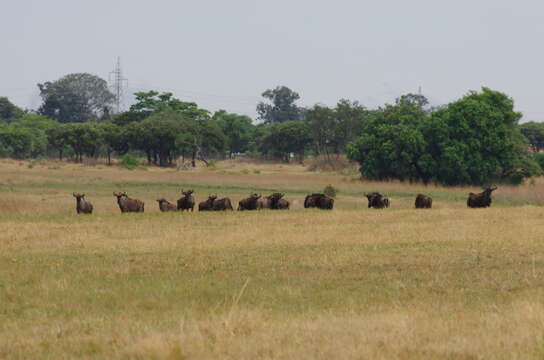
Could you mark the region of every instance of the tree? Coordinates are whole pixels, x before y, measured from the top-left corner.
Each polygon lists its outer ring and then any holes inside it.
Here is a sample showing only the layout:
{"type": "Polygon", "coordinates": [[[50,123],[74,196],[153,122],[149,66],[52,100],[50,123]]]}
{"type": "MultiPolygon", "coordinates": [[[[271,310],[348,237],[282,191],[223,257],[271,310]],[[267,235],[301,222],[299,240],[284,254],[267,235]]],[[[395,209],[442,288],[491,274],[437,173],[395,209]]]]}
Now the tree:
{"type": "Polygon", "coordinates": [[[229,155],[230,159],[236,153],[241,153],[247,151],[254,132],[254,127],[251,120],[248,116],[229,113],[223,110],[219,110],[213,115],[212,119],[217,121],[227,139],[229,155]]]}
{"type": "Polygon", "coordinates": [[[136,98],[136,103],[131,106],[129,112],[137,114],[144,118],[154,113],[168,111],[172,111],[182,115],[185,119],[204,120],[210,118],[208,110],[198,108],[197,104],[193,102],[185,102],[173,97],[173,94],[169,92],[160,93],[156,91],[150,91],[148,92],[138,92],[134,94],[136,98]]]}
{"type": "Polygon", "coordinates": [[[38,111],[39,113],[62,123],[95,121],[110,113],[110,109],[113,104],[115,97],[108,89],[106,81],[94,75],[86,73],[76,73],[67,75],[53,82],[46,82],[38,85],[43,102],[38,111]]]}
{"type": "Polygon", "coordinates": [[[328,161],[332,161],[331,155],[335,154],[337,159],[340,154],[347,152],[346,151],[347,144],[360,134],[364,120],[368,113],[365,108],[357,102],[351,102],[342,98],[338,103],[335,108],[331,109],[323,105],[316,105],[304,111],[304,119],[308,124],[311,130],[314,142],[315,149],[317,154],[324,155],[328,161]]]}
{"type": "Polygon", "coordinates": [[[284,86],[279,86],[274,89],[269,89],[262,93],[262,96],[270,101],[271,103],[260,102],[257,106],[257,111],[259,118],[266,124],[272,124],[287,121],[296,121],[301,120],[301,109],[294,103],[300,98],[299,94],[284,86]]]}
{"type": "Polygon", "coordinates": [[[526,122],[528,123],[520,124],[519,128],[521,132],[527,139],[531,147],[534,152],[540,152],[541,149],[544,149],[544,124],[536,122],[526,122]]]}
{"type": "Polygon", "coordinates": [[[357,137],[362,131],[368,112],[358,101],[350,101],[342,98],[337,104],[334,110],[337,124],[337,128],[335,134],[335,142],[338,147],[337,152],[347,152],[347,144],[357,137]]]}
{"type": "Polygon", "coordinates": [[[22,117],[24,113],[24,111],[9,101],[8,97],[0,97],[0,121],[10,122],[15,119],[22,117]]]}
{"type": "Polygon", "coordinates": [[[110,121],[99,123],[98,129],[104,146],[104,150],[106,154],[108,161],[108,165],[111,165],[111,156],[113,152],[117,152],[120,156],[124,154],[129,150],[127,139],[123,136],[121,127],[110,121]]]}
{"type": "Polygon", "coordinates": [[[432,138],[435,144],[432,150],[436,165],[435,172],[439,181],[448,185],[467,184],[476,184],[481,185],[491,182],[531,176],[535,167],[528,154],[527,147],[517,128],[517,123],[521,117],[521,113],[514,111],[514,101],[504,94],[484,87],[481,92],[471,92],[464,97],[433,113],[431,124],[427,137],[432,138]]]}
{"type": "Polygon", "coordinates": [[[404,105],[413,105],[423,110],[425,106],[427,106],[429,103],[428,99],[423,95],[421,94],[417,94],[409,93],[404,95],[403,95],[396,99],[396,104],[401,106],[404,105]]]}
{"type": "Polygon", "coordinates": [[[335,111],[323,105],[316,104],[311,108],[305,110],[304,117],[307,124],[311,132],[316,153],[324,156],[330,161],[330,154],[334,152],[338,149],[338,144],[336,144],[338,127],[337,124],[335,111]]]}
{"type": "Polygon", "coordinates": [[[372,112],[363,126],[362,134],[348,145],[348,157],[359,162],[361,166],[360,170],[362,175],[366,178],[378,180],[384,180],[393,178],[402,180],[420,180],[427,184],[433,176],[429,168],[432,164],[428,149],[428,144],[423,132],[424,127],[428,118],[427,114],[413,102],[397,102],[397,105],[390,105],[372,112]]]}
{"type": "Polygon", "coordinates": [[[96,157],[100,148],[102,145],[102,139],[100,131],[97,124],[89,123],[73,123],[69,124],[66,124],[64,128],[66,132],[66,143],[72,150],[75,156],[76,162],[83,162],[83,155],[90,157],[96,157]]]}
{"type": "Polygon", "coordinates": [[[64,153],[68,145],[68,141],[69,131],[67,124],[55,124],[46,129],[46,134],[48,142],[51,147],[55,149],[59,152],[59,160],[62,161],[63,159],[64,153]]]}
{"type": "Polygon", "coordinates": [[[30,156],[34,158],[46,155],[47,151],[48,143],[46,132],[47,129],[55,124],[55,121],[38,114],[25,113],[22,117],[13,120],[9,125],[14,128],[25,129],[30,134],[32,139],[30,156]]]}
{"type": "Polygon", "coordinates": [[[471,92],[464,97],[430,114],[423,109],[416,101],[399,101],[393,106],[389,105],[375,113],[363,129],[363,134],[350,144],[348,155],[361,164],[361,172],[363,176],[378,179],[390,178],[429,181],[434,181],[449,185],[467,184],[482,185],[497,181],[521,182],[524,178],[538,174],[540,170],[533,158],[529,156],[526,143],[516,126],[522,114],[514,111],[514,102],[503,93],[484,88],[479,92],[471,92]]]}
{"type": "Polygon", "coordinates": [[[302,162],[304,157],[304,153],[306,146],[313,141],[307,124],[303,122],[295,121],[285,121],[287,122],[278,123],[273,125],[269,125],[267,133],[263,139],[263,145],[265,148],[267,153],[269,152],[276,156],[281,157],[286,162],[290,161],[291,154],[297,154],[302,162]]]}

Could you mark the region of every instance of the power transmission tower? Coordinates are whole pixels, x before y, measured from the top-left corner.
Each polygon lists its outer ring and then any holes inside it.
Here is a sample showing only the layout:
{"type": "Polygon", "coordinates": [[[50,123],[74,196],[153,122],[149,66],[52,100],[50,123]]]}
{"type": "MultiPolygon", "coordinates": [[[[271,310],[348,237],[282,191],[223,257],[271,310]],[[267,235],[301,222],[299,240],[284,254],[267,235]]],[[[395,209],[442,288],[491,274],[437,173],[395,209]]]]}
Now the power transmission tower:
{"type": "Polygon", "coordinates": [[[116,105],[115,113],[119,113],[123,110],[124,104],[124,89],[128,87],[128,79],[124,78],[122,74],[121,64],[120,57],[117,57],[117,62],[114,70],[110,72],[109,77],[110,86],[116,98],[115,101],[115,107],[116,105]]]}

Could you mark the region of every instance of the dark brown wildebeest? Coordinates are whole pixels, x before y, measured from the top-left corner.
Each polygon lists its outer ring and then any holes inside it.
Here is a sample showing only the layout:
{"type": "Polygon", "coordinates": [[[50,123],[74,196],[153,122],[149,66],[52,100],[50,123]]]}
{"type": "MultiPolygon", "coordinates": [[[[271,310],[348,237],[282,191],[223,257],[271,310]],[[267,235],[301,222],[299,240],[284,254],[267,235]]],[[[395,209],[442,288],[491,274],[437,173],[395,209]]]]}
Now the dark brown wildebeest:
{"type": "Polygon", "coordinates": [[[176,211],[178,210],[176,205],[171,203],[165,199],[163,198],[155,200],[158,202],[160,211],[163,212],[176,211]]]}
{"type": "Polygon", "coordinates": [[[316,207],[320,209],[325,209],[332,210],[334,205],[334,199],[324,194],[317,193],[313,193],[315,194],[307,195],[304,202],[304,207],[307,208],[311,208],[316,207]]]}
{"type": "Polygon", "coordinates": [[[120,193],[122,192],[116,193],[114,191],[113,196],[117,197],[117,201],[120,209],[122,213],[131,212],[144,212],[144,204],[141,200],[129,198],[126,192],[120,193]]]}
{"type": "Polygon", "coordinates": [[[199,211],[212,211],[213,209],[214,201],[217,199],[217,195],[209,195],[208,199],[204,201],[199,203],[199,211]]]}
{"type": "Polygon", "coordinates": [[[232,203],[231,205],[231,200],[228,198],[221,198],[223,199],[218,199],[214,200],[213,205],[213,210],[216,211],[233,210],[232,203]]]}
{"type": "Polygon", "coordinates": [[[189,190],[185,191],[184,192],[182,188],[182,193],[184,196],[177,201],[177,209],[182,211],[185,210],[190,211],[188,210],[194,211],[195,200],[193,196],[192,197],[193,190],[189,190]]]}
{"type": "Polygon", "coordinates": [[[365,194],[368,200],[368,208],[372,208],[381,209],[389,207],[390,202],[388,198],[384,196],[377,192],[372,192],[374,193],[365,194]]]}
{"type": "Polygon", "coordinates": [[[469,193],[469,196],[467,200],[467,206],[471,208],[479,208],[488,207],[491,205],[492,201],[491,196],[493,191],[494,191],[498,188],[495,186],[490,188],[486,188],[483,192],[475,194],[476,193],[469,193]]]}
{"type": "Polygon", "coordinates": [[[76,199],[76,212],[79,214],[92,214],[93,210],[93,205],[89,202],[84,199],[85,198],[85,194],[73,193],[73,195],[76,199]]]}
{"type": "Polygon", "coordinates": [[[257,210],[258,206],[258,201],[261,197],[262,196],[255,193],[251,195],[247,198],[243,199],[239,201],[238,210],[237,208],[238,211],[249,210],[257,210]]]}
{"type": "Polygon", "coordinates": [[[279,210],[288,210],[290,205],[289,201],[285,199],[283,199],[284,194],[280,193],[274,193],[269,196],[270,202],[270,209],[279,210]]]}
{"type": "Polygon", "coordinates": [[[415,208],[420,208],[418,209],[425,208],[432,208],[432,198],[429,196],[423,194],[419,194],[416,196],[415,203],[415,208]]]}

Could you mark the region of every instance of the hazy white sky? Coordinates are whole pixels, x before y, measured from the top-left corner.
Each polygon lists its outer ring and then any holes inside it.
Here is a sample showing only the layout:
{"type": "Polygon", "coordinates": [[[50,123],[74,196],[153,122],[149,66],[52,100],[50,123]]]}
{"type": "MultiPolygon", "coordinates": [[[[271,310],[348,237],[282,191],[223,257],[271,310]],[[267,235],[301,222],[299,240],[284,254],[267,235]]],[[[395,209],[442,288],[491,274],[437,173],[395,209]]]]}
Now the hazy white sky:
{"type": "Polygon", "coordinates": [[[115,0],[0,0],[3,17],[0,23],[0,96],[7,96],[20,107],[38,108],[40,101],[36,84],[57,79],[70,72],[89,72],[107,79],[117,57],[121,57],[124,74],[129,80],[129,92],[148,90],[170,91],[183,100],[196,101],[201,107],[255,115],[255,107],[265,89],[284,84],[299,92],[302,105],[312,105],[318,102],[333,106],[340,97],[356,100],[371,108],[389,102],[405,92],[417,92],[419,85],[434,105],[446,103],[462,96],[469,90],[485,86],[502,91],[514,98],[518,110],[523,112],[526,120],[544,121],[543,93],[544,75],[544,1],[467,0],[447,1],[428,0],[396,1],[336,0],[217,1],[115,0]]]}

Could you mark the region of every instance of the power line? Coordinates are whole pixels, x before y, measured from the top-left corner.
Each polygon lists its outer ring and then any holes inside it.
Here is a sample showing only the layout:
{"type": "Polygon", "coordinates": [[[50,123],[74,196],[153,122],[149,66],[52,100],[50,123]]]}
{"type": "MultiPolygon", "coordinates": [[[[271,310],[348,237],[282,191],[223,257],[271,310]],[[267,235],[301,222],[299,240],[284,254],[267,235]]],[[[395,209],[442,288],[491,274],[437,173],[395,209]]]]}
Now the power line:
{"type": "Polygon", "coordinates": [[[113,77],[113,84],[109,87],[111,87],[116,97],[115,101],[116,105],[115,113],[119,113],[124,110],[124,88],[128,86],[128,79],[124,78],[122,74],[121,64],[120,57],[117,57],[117,62],[114,70],[109,73],[109,80],[111,85],[113,77]]]}

